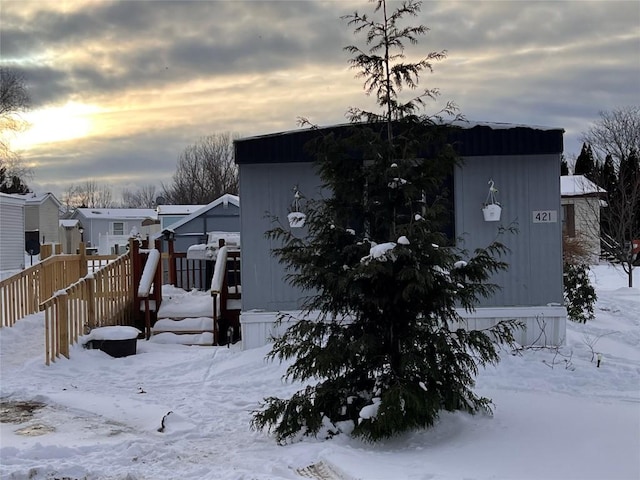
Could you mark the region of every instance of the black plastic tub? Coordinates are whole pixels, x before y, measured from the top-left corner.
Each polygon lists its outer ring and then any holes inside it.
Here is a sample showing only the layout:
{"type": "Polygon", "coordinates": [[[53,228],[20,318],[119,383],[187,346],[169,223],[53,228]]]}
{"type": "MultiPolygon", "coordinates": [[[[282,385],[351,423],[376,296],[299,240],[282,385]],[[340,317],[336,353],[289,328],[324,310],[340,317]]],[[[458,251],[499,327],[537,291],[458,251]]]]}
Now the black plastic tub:
{"type": "Polygon", "coordinates": [[[116,340],[90,340],[85,346],[90,349],[98,349],[113,357],[119,358],[136,354],[137,338],[132,339],[116,340]]]}
{"type": "Polygon", "coordinates": [[[94,328],[89,334],[83,337],[83,344],[85,348],[92,349],[98,349],[113,357],[124,357],[136,354],[137,341],[138,337],[141,333],[137,328],[128,326],[109,326],[105,327],[94,328]]]}

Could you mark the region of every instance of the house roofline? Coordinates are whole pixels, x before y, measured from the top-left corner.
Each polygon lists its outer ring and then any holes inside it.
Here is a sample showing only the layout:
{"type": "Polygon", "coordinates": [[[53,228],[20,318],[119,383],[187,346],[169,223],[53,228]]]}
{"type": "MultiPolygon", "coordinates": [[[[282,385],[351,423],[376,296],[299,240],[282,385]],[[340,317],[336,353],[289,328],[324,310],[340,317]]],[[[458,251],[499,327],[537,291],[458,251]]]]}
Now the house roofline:
{"type": "MultiPolygon", "coordinates": [[[[564,130],[560,128],[519,125],[515,124],[480,122],[457,122],[450,124],[434,124],[432,128],[443,128],[446,135],[446,141],[452,144],[461,157],[493,156],[508,155],[543,155],[547,154],[560,155],[563,150],[563,138],[564,130]]],[[[294,130],[234,140],[236,164],[307,163],[315,161],[305,147],[308,142],[330,132],[340,136],[350,128],[366,127],[373,124],[342,124],[328,127],[294,130]]],[[[423,153],[427,158],[431,154],[427,151],[423,153]]],[[[425,149],[429,151],[429,145],[425,145],[425,149]]]]}

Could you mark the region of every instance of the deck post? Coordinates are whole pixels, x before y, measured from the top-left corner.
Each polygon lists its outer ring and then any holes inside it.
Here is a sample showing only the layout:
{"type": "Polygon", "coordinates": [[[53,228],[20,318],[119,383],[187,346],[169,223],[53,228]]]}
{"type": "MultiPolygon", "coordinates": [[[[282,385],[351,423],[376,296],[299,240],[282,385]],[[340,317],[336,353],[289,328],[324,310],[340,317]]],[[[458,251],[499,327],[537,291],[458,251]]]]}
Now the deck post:
{"type": "Polygon", "coordinates": [[[93,276],[86,278],[87,291],[86,289],[87,297],[87,324],[85,327],[85,334],[87,329],[91,332],[91,330],[96,327],[96,319],[95,296],[95,280],[93,276]]]}
{"type": "MultiPolygon", "coordinates": [[[[158,312],[162,299],[163,267],[163,262],[159,260],[156,270],[154,280],[154,288],[153,286],[155,305],[155,309],[156,313],[158,312]]],[[[162,251],[162,240],[157,238],[154,242],[154,248],[160,252],[162,251]]]]}
{"type": "Polygon", "coordinates": [[[41,261],[46,259],[47,258],[52,255],[52,245],[50,244],[42,244],[40,247],[40,259],[41,261]]]}
{"type": "Polygon", "coordinates": [[[86,252],[86,247],[84,243],[80,241],[79,246],[79,278],[85,277],[88,273],[88,266],[86,252]]]}
{"type": "Polygon", "coordinates": [[[168,246],[169,270],[169,284],[177,287],[177,273],[176,268],[175,249],[174,240],[172,236],[168,236],[167,241],[168,246]]]}
{"type": "Polygon", "coordinates": [[[142,274],[142,260],[139,251],[139,245],[137,239],[133,238],[129,238],[129,250],[131,257],[132,283],[132,299],[134,310],[134,318],[138,319],[140,310],[140,300],[138,297],[138,291],[142,274]]]}
{"type": "Polygon", "coordinates": [[[58,294],[58,307],[56,321],[58,328],[57,327],[58,338],[57,342],[59,346],[59,353],[63,355],[68,359],[69,357],[69,347],[70,341],[69,334],[68,295],[65,291],[58,294]]]}

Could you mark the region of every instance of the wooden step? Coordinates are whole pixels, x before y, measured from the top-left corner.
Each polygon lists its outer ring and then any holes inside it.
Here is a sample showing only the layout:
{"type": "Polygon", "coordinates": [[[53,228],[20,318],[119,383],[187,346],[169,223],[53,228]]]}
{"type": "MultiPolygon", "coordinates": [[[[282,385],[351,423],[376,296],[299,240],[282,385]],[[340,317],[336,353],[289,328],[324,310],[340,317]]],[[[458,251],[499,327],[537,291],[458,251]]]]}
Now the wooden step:
{"type": "Polygon", "coordinates": [[[152,335],[150,341],[154,343],[176,344],[188,346],[214,346],[214,334],[210,332],[191,333],[185,332],[178,333],[174,332],[159,332],[156,334],[152,335]]]}
{"type": "Polygon", "coordinates": [[[152,336],[157,338],[153,341],[160,341],[156,336],[162,334],[167,338],[167,343],[175,343],[187,345],[214,345],[214,323],[213,318],[207,317],[198,317],[196,318],[167,318],[159,319],[151,329],[152,336]]]}

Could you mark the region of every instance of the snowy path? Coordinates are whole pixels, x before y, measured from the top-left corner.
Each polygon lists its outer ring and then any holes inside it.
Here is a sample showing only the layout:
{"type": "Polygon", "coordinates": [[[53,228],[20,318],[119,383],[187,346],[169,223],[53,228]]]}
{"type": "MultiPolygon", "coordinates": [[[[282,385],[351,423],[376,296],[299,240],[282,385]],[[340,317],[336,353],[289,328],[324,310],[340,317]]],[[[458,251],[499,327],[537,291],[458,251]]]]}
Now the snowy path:
{"type": "Polygon", "coordinates": [[[328,480],[453,480],[588,479],[637,480],[640,476],[640,290],[611,285],[611,272],[603,267],[597,270],[598,303],[596,320],[585,325],[568,324],[567,343],[557,354],[552,351],[526,351],[517,356],[505,351],[500,366],[480,372],[477,392],[495,400],[495,417],[443,413],[440,421],[432,430],[416,432],[372,446],[341,435],[329,441],[313,438],[281,447],[266,434],[250,430],[251,413],[267,395],[286,397],[300,387],[281,382],[285,366],[263,360],[269,347],[243,352],[236,347],[190,347],[139,341],[136,356],[114,359],[101,352],[73,348],[70,359],[61,359],[47,368],[44,363],[41,313],[25,319],[14,327],[0,330],[0,398],[4,401],[40,401],[46,406],[33,412],[32,418],[19,424],[0,423],[0,479],[139,480],[201,479],[206,480],[301,480],[305,478],[328,480]],[[600,369],[592,361],[586,338],[598,339],[593,348],[604,356],[600,369]],[[158,432],[164,417],[165,429],[158,432]]]}

